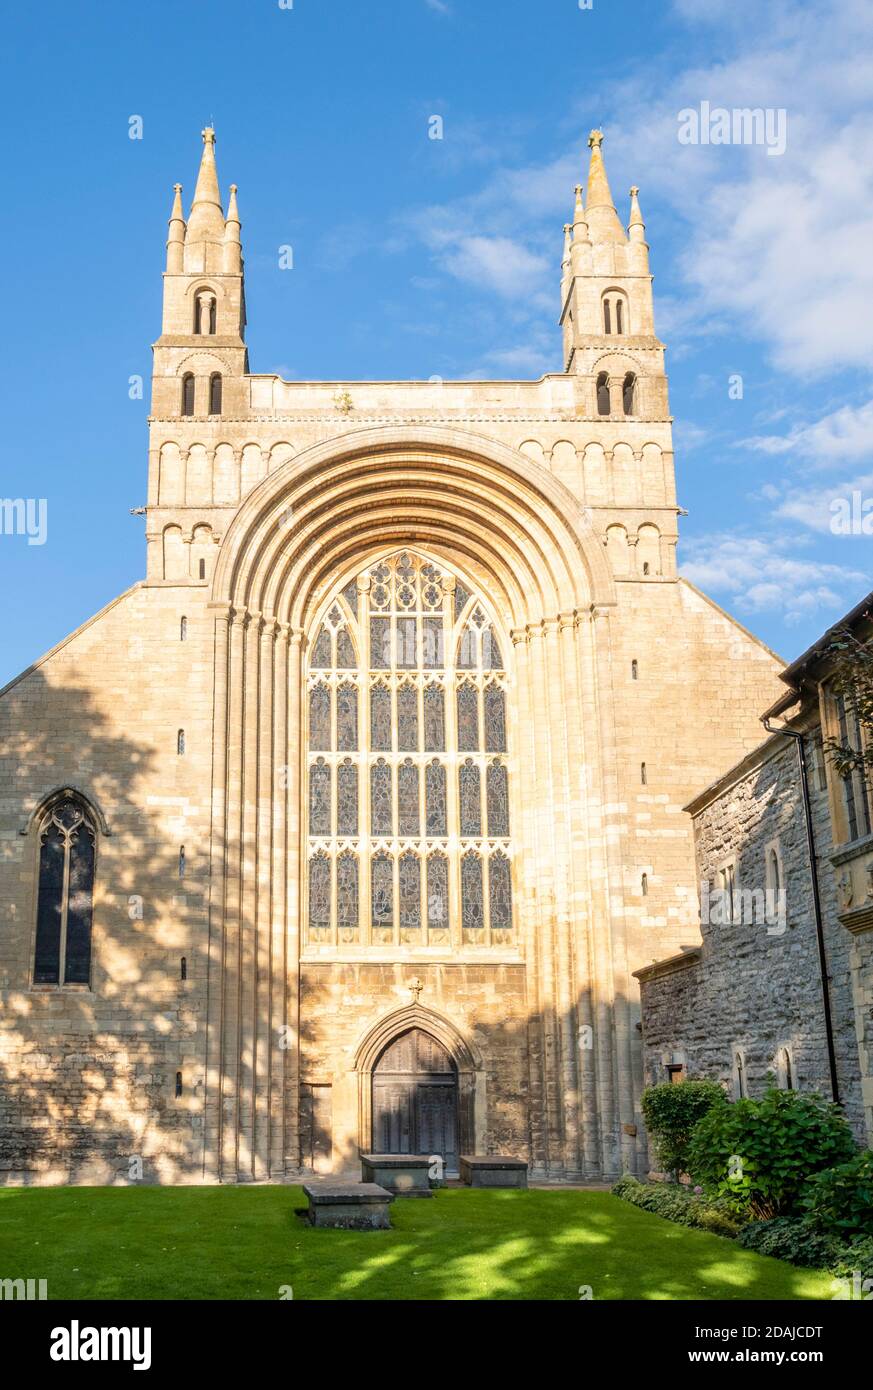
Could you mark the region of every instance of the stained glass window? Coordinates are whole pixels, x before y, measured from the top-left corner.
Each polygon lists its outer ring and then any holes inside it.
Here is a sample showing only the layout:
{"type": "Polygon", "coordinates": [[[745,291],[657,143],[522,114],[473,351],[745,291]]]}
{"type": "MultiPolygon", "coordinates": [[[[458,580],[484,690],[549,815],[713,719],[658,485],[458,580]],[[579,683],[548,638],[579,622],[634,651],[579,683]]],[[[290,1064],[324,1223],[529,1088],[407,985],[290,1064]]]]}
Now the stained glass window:
{"type": "Polygon", "coordinates": [[[505,696],[503,690],[494,681],[485,686],[485,735],[486,749],[490,752],[506,752],[505,696]]]}
{"type": "Polygon", "coordinates": [[[337,665],[339,669],[354,669],[358,666],[353,643],[347,629],[343,627],[337,632],[337,665]]]}
{"type": "Polygon", "coordinates": [[[329,669],[332,665],[331,640],[330,632],[326,625],[322,625],[313,652],[311,663],[312,669],[329,669]]]}
{"type": "Polygon", "coordinates": [[[377,854],[372,859],[371,870],[372,924],[374,928],[393,927],[393,863],[387,854],[377,854]]]}
{"type": "Polygon", "coordinates": [[[309,931],[326,932],[330,930],[330,900],[331,894],[330,883],[331,875],[330,862],[326,854],[321,853],[309,858],[309,931]]]}
{"type": "Polygon", "coordinates": [[[481,859],[475,854],[466,854],[461,861],[462,926],[465,931],[480,931],[484,924],[484,909],[481,859]]]}
{"type": "Polygon", "coordinates": [[[386,686],[378,684],[372,687],[370,693],[370,734],[371,748],[376,751],[391,751],[391,699],[390,692],[386,686]]]}
{"type": "Polygon", "coordinates": [[[496,760],[487,767],[487,802],[488,834],[492,837],[509,837],[509,814],[507,773],[504,765],[496,760]]]}
{"type": "Polygon", "coordinates": [[[480,774],[479,768],[468,758],[459,770],[460,833],[462,837],[477,836],[481,835],[481,807],[480,774]]]}
{"type": "Polygon", "coordinates": [[[357,687],[345,681],[337,689],[337,746],[340,751],[355,751],[358,746],[358,708],[357,687]]]}
{"type": "Polygon", "coordinates": [[[392,815],[391,769],[385,759],[379,759],[372,767],[370,772],[371,786],[371,835],[376,836],[391,836],[393,832],[392,815]]]}
{"type": "Polygon", "coordinates": [[[509,681],[494,624],[485,600],[432,560],[404,550],[380,560],[332,595],[310,641],[307,775],[309,854],[309,932],[320,942],[400,945],[424,939],[436,945],[507,943],[512,934],[506,704],[509,681]],[[476,854],[461,855],[460,840],[476,841],[476,854]]]}
{"type": "Polygon", "coordinates": [[[460,751],[474,751],[479,749],[478,692],[475,686],[466,682],[458,688],[457,699],[458,747],[460,751]]]}
{"type": "Polygon", "coordinates": [[[401,933],[417,932],[421,925],[421,864],[417,853],[407,852],[400,856],[399,869],[400,921],[401,933]]]}
{"type": "Polygon", "coordinates": [[[446,750],[445,729],[444,693],[441,686],[429,684],[424,689],[424,746],[426,752],[441,752],[446,750]]]}
{"type": "Polygon", "coordinates": [[[448,933],[449,921],[448,882],[448,862],[443,854],[433,854],[427,860],[427,916],[429,933],[448,933]]]}
{"type": "Polygon", "coordinates": [[[309,833],[313,836],[325,836],[331,833],[331,771],[324,759],[320,757],[310,768],[309,805],[309,833]]]}
{"type": "Polygon", "coordinates": [[[444,837],[448,834],[447,827],[446,767],[435,759],[425,766],[426,833],[428,837],[444,837]]]}
{"type": "Polygon", "coordinates": [[[326,751],[330,749],[331,735],[331,704],[329,688],[325,685],[320,684],[313,687],[310,693],[310,748],[319,751],[326,751]]]}
{"type": "Polygon", "coordinates": [[[510,867],[508,859],[501,851],[497,851],[490,858],[488,867],[489,875],[490,921],[491,931],[509,932],[512,924],[510,867]]]}
{"type": "Polygon", "coordinates": [[[358,768],[348,757],[340,765],[338,771],[338,789],[337,832],[338,836],[356,836],[358,832],[358,768]]]}
{"type": "Polygon", "coordinates": [[[418,750],[418,689],[414,686],[402,685],[397,694],[397,711],[398,749],[405,752],[418,750]]]}
{"type": "Polygon", "coordinates": [[[358,867],[357,858],[349,852],[344,852],[339,857],[337,863],[337,917],[339,928],[347,939],[350,933],[356,934],[358,923],[358,867]]]}
{"type": "Polygon", "coordinates": [[[398,800],[399,832],[400,838],[418,837],[420,833],[419,788],[419,769],[410,759],[406,759],[400,766],[398,776],[398,800]]]}

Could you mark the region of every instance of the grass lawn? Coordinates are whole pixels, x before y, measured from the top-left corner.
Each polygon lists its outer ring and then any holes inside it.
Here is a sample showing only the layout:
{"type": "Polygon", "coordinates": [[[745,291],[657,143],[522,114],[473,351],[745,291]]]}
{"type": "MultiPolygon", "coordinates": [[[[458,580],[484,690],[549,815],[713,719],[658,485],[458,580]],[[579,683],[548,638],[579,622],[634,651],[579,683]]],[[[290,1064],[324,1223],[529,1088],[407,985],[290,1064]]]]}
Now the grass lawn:
{"type": "Polygon", "coordinates": [[[0,1188],[0,1277],[47,1278],[49,1299],[278,1299],[280,1286],[292,1285],[295,1300],[505,1299],[577,1300],[580,1285],[591,1285],[594,1299],[819,1299],[832,1297],[831,1277],[746,1252],[729,1240],[675,1225],[602,1192],[441,1190],[431,1200],[397,1200],[392,1207],[393,1230],[382,1232],[313,1231],[293,1211],[306,1203],[299,1187],[0,1188]]]}

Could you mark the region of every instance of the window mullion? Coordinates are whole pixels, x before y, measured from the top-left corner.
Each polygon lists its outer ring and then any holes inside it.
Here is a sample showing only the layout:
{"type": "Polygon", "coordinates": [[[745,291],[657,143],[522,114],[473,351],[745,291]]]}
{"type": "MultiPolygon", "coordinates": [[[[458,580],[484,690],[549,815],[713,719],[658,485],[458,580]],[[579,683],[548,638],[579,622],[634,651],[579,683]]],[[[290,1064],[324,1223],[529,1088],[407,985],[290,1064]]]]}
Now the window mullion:
{"type": "Polygon", "coordinates": [[[61,916],[59,946],[58,981],[59,985],[64,985],[66,981],[66,954],[69,896],[70,865],[71,855],[71,840],[69,831],[65,831],[64,860],[64,868],[61,898],[61,916]]]}

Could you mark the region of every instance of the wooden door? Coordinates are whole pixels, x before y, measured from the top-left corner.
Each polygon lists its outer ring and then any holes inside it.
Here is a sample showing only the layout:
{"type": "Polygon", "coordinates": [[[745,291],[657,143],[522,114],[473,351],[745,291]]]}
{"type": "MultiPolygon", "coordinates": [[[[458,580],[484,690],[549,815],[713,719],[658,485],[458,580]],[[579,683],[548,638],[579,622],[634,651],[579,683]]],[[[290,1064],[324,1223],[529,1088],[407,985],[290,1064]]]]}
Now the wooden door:
{"type": "Polygon", "coordinates": [[[387,1046],[373,1072],[373,1150],[380,1153],[441,1155],[447,1171],[454,1173],[458,1170],[458,1128],[457,1073],[449,1055],[435,1039],[421,1029],[412,1029],[387,1046]]]}

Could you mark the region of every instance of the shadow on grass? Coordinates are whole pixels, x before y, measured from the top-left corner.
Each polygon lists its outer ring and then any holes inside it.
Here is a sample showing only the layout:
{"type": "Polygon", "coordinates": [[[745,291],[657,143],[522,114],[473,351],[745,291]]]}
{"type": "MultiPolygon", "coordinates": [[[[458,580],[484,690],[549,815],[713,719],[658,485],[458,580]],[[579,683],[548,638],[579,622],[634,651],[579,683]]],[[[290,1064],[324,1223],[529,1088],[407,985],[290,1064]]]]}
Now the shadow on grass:
{"type": "Polygon", "coordinates": [[[293,1214],[305,1201],[299,1187],[0,1189],[0,1277],[47,1277],[49,1299],[278,1299],[290,1287],[296,1300],[578,1300],[587,1285],[594,1299],[643,1300],[824,1299],[833,1296],[831,1277],[753,1254],[722,1238],[675,1225],[602,1192],[484,1192],[445,1189],[429,1201],[395,1201],[390,1232],[314,1231],[293,1214]]]}

